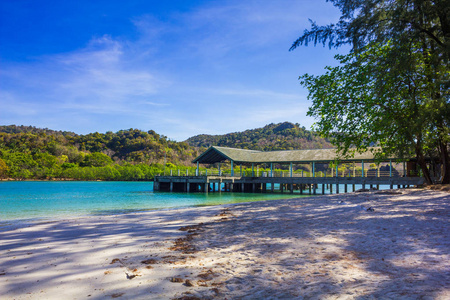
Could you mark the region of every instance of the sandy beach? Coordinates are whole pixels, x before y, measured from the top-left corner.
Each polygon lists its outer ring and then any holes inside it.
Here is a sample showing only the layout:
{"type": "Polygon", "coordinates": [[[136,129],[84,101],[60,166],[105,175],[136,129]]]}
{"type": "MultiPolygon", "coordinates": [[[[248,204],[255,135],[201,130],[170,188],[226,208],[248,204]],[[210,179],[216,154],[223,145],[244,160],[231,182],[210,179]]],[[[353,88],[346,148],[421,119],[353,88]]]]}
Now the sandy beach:
{"type": "Polygon", "coordinates": [[[101,215],[50,221],[0,229],[0,299],[284,299],[450,299],[450,194],[444,191],[415,189],[364,192],[216,206],[133,213],[118,215],[101,215]]]}

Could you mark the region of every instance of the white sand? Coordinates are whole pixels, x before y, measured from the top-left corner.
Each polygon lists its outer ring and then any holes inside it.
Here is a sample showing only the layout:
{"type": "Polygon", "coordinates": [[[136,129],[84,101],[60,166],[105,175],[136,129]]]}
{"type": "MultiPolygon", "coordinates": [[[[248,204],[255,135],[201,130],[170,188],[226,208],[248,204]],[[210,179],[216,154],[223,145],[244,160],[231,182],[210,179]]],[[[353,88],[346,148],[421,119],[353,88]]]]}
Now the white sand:
{"type": "Polygon", "coordinates": [[[403,190],[403,194],[354,193],[287,200],[256,202],[232,205],[159,211],[110,216],[95,216],[43,223],[12,229],[0,229],[0,299],[197,299],[450,299],[450,194],[443,191],[403,190]],[[375,211],[366,211],[371,206],[375,211]]]}

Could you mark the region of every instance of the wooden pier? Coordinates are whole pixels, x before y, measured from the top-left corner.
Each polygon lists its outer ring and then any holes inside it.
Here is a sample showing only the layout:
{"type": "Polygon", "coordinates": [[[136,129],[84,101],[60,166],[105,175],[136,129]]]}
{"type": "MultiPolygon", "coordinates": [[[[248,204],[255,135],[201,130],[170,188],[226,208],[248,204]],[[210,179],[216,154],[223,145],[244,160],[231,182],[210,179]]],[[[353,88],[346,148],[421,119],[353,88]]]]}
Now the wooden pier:
{"type": "Polygon", "coordinates": [[[356,185],[366,188],[377,188],[381,185],[389,186],[391,188],[402,188],[424,184],[424,178],[418,177],[251,177],[229,176],[219,176],[211,175],[209,176],[156,176],[154,182],[154,191],[184,192],[239,192],[262,193],[269,192],[294,193],[323,194],[327,191],[330,193],[338,193],[354,191],[356,185]]]}
{"type": "Polygon", "coordinates": [[[156,176],[154,180],[154,191],[186,192],[271,192],[292,193],[297,192],[301,194],[305,192],[311,194],[338,193],[342,192],[355,191],[355,186],[366,188],[377,188],[382,185],[397,188],[421,185],[425,180],[417,175],[415,163],[412,159],[402,159],[402,174],[393,168],[393,161],[400,161],[394,157],[389,157],[384,160],[389,163],[387,172],[382,173],[379,166],[381,161],[377,159],[371,151],[354,154],[352,158],[341,158],[335,149],[324,149],[273,151],[268,152],[211,146],[192,162],[198,165],[194,176],[179,176],[156,176]],[[218,170],[216,174],[207,173],[201,174],[199,164],[218,165],[218,170]],[[331,171],[331,176],[325,172],[317,172],[316,164],[331,164],[335,166],[331,171]],[[295,165],[310,165],[308,175],[303,177],[303,170],[300,174],[294,172],[295,165]],[[353,164],[353,172],[339,173],[338,166],[343,163],[353,164]],[[290,168],[286,173],[275,172],[272,168],[276,165],[290,168]],[[261,173],[257,170],[259,165],[270,166],[270,171],[261,173]],[[366,163],[378,163],[377,169],[365,169],[366,163]],[[221,164],[229,162],[226,172],[221,171],[221,164]],[[246,174],[242,170],[242,166],[251,167],[251,172],[246,174]],[[355,170],[355,163],[361,164],[361,169],[358,174],[355,170]],[[235,172],[235,166],[240,166],[239,176],[235,172]]]}

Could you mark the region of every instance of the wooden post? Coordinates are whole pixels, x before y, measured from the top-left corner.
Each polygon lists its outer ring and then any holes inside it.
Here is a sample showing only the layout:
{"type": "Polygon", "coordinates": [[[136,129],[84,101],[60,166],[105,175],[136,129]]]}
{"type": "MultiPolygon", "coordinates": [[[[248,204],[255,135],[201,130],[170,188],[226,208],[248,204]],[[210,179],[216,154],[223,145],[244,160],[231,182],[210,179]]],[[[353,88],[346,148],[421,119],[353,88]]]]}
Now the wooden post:
{"type": "Polygon", "coordinates": [[[234,174],[234,167],[233,160],[231,160],[231,175],[233,178],[234,174]]]}
{"type": "Polygon", "coordinates": [[[364,160],[362,160],[362,177],[366,177],[364,175],[364,160]]]}
{"type": "Polygon", "coordinates": [[[325,184],[322,184],[322,195],[326,194],[325,193],[325,184]]]}
{"type": "Polygon", "coordinates": [[[254,163],[252,163],[252,177],[256,177],[254,175],[254,163]]]}
{"type": "Polygon", "coordinates": [[[272,180],[271,185],[271,191],[273,194],[274,190],[274,184],[272,180]]]}
{"type": "Polygon", "coordinates": [[[273,163],[270,163],[270,177],[273,177],[273,163]]]}
{"type": "Polygon", "coordinates": [[[315,162],[312,162],[312,177],[315,177],[315,162]]]}
{"type": "Polygon", "coordinates": [[[291,161],[290,166],[290,177],[293,177],[293,164],[291,161]]]}
{"type": "Polygon", "coordinates": [[[197,161],[196,175],[197,176],[199,176],[199,162],[197,161]]]}

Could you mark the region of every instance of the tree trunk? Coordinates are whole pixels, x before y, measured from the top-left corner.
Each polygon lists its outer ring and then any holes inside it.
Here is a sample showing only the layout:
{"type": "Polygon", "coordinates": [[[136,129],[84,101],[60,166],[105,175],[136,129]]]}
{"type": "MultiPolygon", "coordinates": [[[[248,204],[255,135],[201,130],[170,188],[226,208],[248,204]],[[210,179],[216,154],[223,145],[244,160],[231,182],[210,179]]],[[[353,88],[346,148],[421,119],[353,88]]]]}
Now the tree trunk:
{"type": "Polygon", "coordinates": [[[443,170],[442,177],[442,181],[441,183],[445,184],[449,184],[450,182],[450,161],[447,146],[442,140],[443,139],[439,139],[439,146],[440,158],[442,166],[442,172],[443,170]]]}
{"type": "Polygon", "coordinates": [[[437,13],[439,17],[441,27],[443,35],[444,35],[444,52],[446,55],[446,60],[449,61],[450,59],[450,19],[449,14],[450,16],[450,10],[448,6],[448,2],[447,5],[443,0],[442,2],[442,6],[440,5],[441,3],[439,3],[437,11],[437,13]]]}
{"type": "Polygon", "coordinates": [[[422,151],[421,144],[418,139],[418,141],[416,144],[416,155],[418,163],[422,170],[424,178],[425,178],[427,184],[431,184],[433,183],[428,169],[426,163],[425,158],[422,151]]]}

